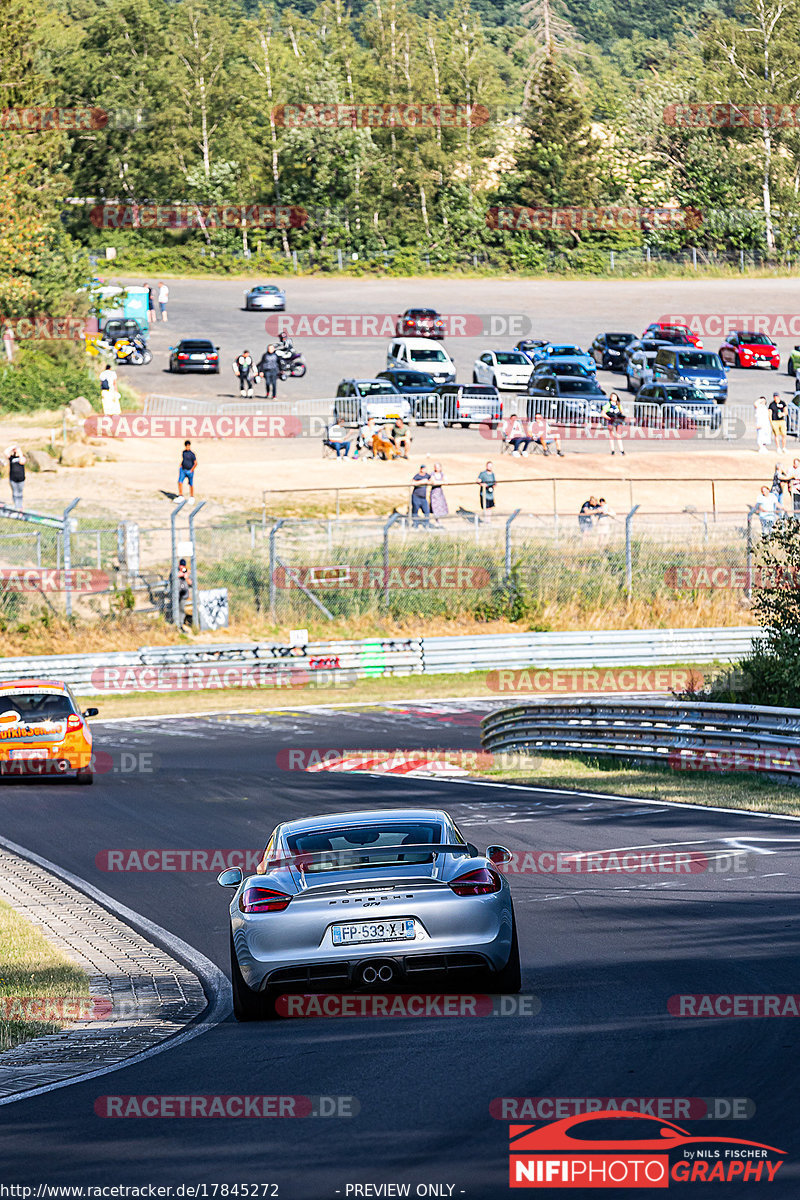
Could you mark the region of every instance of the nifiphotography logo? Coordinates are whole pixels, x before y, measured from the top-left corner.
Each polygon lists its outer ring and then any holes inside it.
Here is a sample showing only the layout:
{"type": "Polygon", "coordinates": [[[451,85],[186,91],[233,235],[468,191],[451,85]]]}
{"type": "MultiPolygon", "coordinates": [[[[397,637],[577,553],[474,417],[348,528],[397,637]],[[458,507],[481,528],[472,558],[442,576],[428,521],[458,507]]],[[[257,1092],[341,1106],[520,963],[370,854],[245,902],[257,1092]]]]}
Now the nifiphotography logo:
{"type": "Polygon", "coordinates": [[[588,1114],[575,1115],[540,1126],[510,1124],[510,1187],[591,1189],[598,1188],[668,1188],[672,1182],[773,1182],[787,1152],[755,1141],[711,1135],[696,1136],[677,1124],[639,1113],[609,1109],[588,1114]]]}

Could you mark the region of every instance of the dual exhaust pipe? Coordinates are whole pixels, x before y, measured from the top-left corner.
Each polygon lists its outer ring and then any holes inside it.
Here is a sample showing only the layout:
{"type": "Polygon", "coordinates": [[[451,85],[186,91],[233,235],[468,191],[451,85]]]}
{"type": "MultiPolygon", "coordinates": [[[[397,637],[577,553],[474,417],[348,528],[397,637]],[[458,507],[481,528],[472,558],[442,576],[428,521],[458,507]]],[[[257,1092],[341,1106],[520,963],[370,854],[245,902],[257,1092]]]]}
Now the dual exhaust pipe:
{"type": "Polygon", "coordinates": [[[390,983],[394,978],[396,973],[395,968],[391,963],[374,964],[370,963],[361,968],[360,974],[362,982],[367,986],[373,986],[379,983],[384,985],[390,983]]]}

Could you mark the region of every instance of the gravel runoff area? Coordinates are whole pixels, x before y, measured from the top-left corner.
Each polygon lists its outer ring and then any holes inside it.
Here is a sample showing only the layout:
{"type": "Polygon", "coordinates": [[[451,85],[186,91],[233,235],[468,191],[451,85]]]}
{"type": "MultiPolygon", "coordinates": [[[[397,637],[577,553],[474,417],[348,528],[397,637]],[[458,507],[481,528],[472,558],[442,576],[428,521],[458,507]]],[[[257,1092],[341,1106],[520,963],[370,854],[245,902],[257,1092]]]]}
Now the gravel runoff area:
{"type": "Polygon", "coordinates": [[[207,1001],[201,983],[195,974],[84,894],[39,866],[0,847],[0,897],[36,926],[56,947],[71,958],[89,975],[91,996],[112,1004],[108,1019],[79,1021],[62,1033],[36,1038],[0,1055],[0,1099],[20,1098],[33,1089],[77,1079],[91,1071],[112,1068],[178,1034],[206,1008],[207,1001]]]}

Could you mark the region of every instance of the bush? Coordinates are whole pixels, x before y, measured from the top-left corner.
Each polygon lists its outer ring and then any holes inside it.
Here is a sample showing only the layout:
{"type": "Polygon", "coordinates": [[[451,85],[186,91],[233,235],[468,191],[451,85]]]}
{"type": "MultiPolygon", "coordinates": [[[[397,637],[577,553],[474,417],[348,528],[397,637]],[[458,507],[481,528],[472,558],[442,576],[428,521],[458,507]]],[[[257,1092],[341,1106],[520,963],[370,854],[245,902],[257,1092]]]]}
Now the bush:
{"type": "Polygon", "coordinates": [[[39,345],[24,345],[19,348],[13,364],[5,364],[0,370],[0,406],[6,412],[28,412],[40,409],[56,409],[64,406],[78,395],[84,395],[99,408],[100,390],[97,376],[83,360],[82,348],[77,354],[74,347],[55,344],[45,349],[39,345]]]}

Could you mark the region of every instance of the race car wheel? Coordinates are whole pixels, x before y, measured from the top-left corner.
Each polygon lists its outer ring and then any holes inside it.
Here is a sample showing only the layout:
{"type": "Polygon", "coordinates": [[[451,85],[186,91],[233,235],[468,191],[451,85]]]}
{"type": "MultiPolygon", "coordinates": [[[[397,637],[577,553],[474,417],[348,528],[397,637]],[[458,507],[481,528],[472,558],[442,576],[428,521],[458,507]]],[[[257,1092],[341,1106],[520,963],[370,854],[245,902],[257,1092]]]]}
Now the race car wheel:
{"type": "Polygon", "coordinates": [[[76,771],[75,779],[76,783],[84,785],[92,785],[94,781],[94,772],[90,769],[76,771]]]}
{"type": "Polygon", "coordinates": [[[791,377],[796,377],[796,368],[792,360],[790,358],[787,363],[787,374],[791,377]]]}
{"type": "Polygon", "coordinates": [[[231,931],[230,940],[230,983],[234,996],[234,1015],[237,1021],[264,1021],[270,1015],[269,1008],[260,994],[247,986],[241,972],[234,945],[234,935],[231,931]]]}
{"type": "Polygon", "coordinates": [[[495,973],[492,982],[493,990],[502,994],[518,993],[521,988],[521,970],[516,921],[514,917],[511,950],[509,959],[505,967],[495,973]]]}

